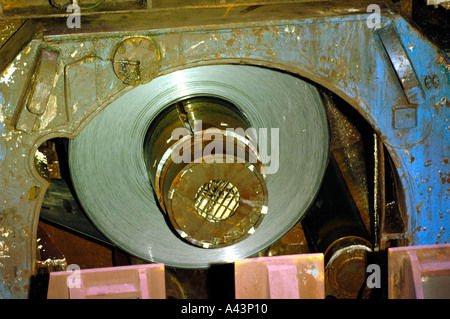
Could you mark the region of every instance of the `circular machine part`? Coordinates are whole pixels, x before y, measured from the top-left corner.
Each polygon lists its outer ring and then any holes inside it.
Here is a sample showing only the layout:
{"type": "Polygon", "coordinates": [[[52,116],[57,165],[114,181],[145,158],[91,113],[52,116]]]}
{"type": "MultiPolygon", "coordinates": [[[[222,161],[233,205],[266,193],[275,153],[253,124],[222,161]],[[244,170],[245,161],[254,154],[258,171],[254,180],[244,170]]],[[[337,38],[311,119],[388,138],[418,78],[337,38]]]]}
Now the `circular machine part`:
{"type": "Polygon", "coordinates": [[[85,211],[96,226],[113,242],[132,255],[145,260],[163,263],[170,267],[191,268],[206,268],[215,263],[231,262],[254,254],[276,241],[298,222],[312,202],[321,184],[328,158],[329,138],[326,114],[319,93],[314,86],[294,76],[260,67],[231,65],[216,65],[191,68],[158,77],[146,84],[137,87],[116,100],[92,120],[70,144],[69,161],[72,179],[78,197],[85,211]],[[245,239],[226,247],[207,249],[193,245],[180,239],[157,204],[145,163],[144,141],[148,130],[154,119],[164,110],[175,103],[193,97],[213,97],[228,101],[241,111],[258,134],[258,150],[265,168],[268,205],[267,213],[257,230],[245,239]]]}
{"type": "Polygon", "coordinates": [[[156,44],[152,39],[144,37],[134,37],[123,40],[116,50],[113,61],[114,70],[118,78],[122,80],[126,84],[133,85],[137,85],[148,82],[157,72],[158,68],[157,60],[158,62],[160,59],[160,54],[156,44]]]}
{"type": "Polygon", "coordinates": [[[365,284],[366,278],[366,271],[368,264],[368,256],[372,251],[370,242],[365,239],[355,236],[349,236],[338,239],[329,246],[324,255],[326,265],[325,270],[327,280],[326,283],[326,295],[344,299],[353,299],[357,298],[362,288],[365,284]]]}
{"type": "Polygon", "coordinates": [[[231,182],[219,179],[211,180],[200,186],[194,197],[194,210],[203,218],[215,222],[223,221],[233,216],[236,212],[240,203],[240,196],[239,189],[234,186],[231,182]]]}
{"type": "Polygon", "coordinates": [[[179,101],[165,110],[154,120],[147,133],[144,143],[144,153],[149,177],[162,211],[168,215],[170,223],[181,238],[195,245],[205,248],[214,248],[232,245],[254,233],[267,212],[268,193],[265,181],[264,167],[256,146],[256,137],[244,115],[231,103],[217,98],[205,97],[195,97],[183,101],[179,101]]]}

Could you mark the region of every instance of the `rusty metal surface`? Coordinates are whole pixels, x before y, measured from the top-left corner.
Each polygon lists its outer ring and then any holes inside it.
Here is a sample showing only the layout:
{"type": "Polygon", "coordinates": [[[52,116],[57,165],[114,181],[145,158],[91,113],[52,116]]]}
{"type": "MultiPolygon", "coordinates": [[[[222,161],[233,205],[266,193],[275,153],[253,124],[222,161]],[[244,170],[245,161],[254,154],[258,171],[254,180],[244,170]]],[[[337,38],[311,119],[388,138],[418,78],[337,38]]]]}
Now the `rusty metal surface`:
{"type": "Polygon", "coordinates": [[[62,271],[66,270],[67,266],[67,261],[64,255],[58,248],[58,247],[53,240],[49,235],[46,230],[47,226],[43,224],[39,224],[37,232],[37,263],[38,273],[44,271],[48,273],[54,271],[62,271]]]}
{"type": "Polygon", "coordinates": [[[427,0],[427,5],[433,5],[436,9],[439,6],[441,6],[445,8],[446,9],[450,9],[450,4],[448,0],[427,0]]]}
{"type": "MultiPolygon", "coordinates": [[[[332,152],[322,185],[314,203],[302,221],[302,224],[314,252],[324,253],[325,275],[325,294],[326,298],[351,299],[361,298],[360,291],[365,284],[366,270],[373,243],[377,239],[375,235],[371,237],[367,231],[356,205],[351,197],[344,178],[332,152]]],[[[373,227],[373,221],[369,219],[369,228],[373,227]]],[[[366,217],[372,217],[372,213],[366,217]]]]}
{"type": "Polygon", "coordinates": [[[333,243],[343,237],[356,236],[371,241],[367,231],[358,211],[350,195],[336,162],[331,155],[329,162],[322,184],[322,186],[316,197],[315,201],[302,221],[303,228],[312,246],[318,252],[325,253],[333,243]]]}
{"type": "MultiPolygon", "coordinates": [[[[383,11],[382,26],[393,24],[420,83],[431,73],[436,75],[439,85],[424,89],[424,102],[416,107],[416,126],[393,127],[393,118],[404,114],[394,114],[394,106],[406,104],[405,96],[382,45],[366,23],[368,14],[348,14],[354,6],[343,3],[340,7],[332,5],[312,13],[321,4],[306,4],[302,6],[263,6],[241,15],[242,7],[158,12],[158,19],[150,19],[148,15],[138,14],[127,20],[123,15],[87,16],[82,19],[83,28],[76,31],[66,28],[65,19],[43,20],[46,32],[35,24],[31,32],[22,26],[12,39],[0,48],[2,73],[0,79],[0,211],[2,232],[0,238],[0,294],[4,297],[26,297],[29,279],[34,272],[37,221],[41,205],[48,183],[34,170],[33,157],[37,148],[43,141],[56,136],[75,137],[85,124],[112,101],[130,89],[114,73],[111,58],[115,48],[126,37],[132,34],[151,36],[162,52],[158,66],[160,74],[199,64],[239,63],[269,66],[298,74],[326,87],[342,97],[361,113],[381,136],[399,172],[400,179],[405,192],[405,205],[408,223],[407,239],[412,245],[448,242],[449,213],[447,208],[449,175],[448,163],[449,101],[449,59],[400,16],[383,11]],[[32,75],[30,65],[34,65],[41,47],[59,52],[56,75],[45,112],[37,119],[35,132],[27,133],[15,131],[19,103],[32,75]]],[[[356,11],[364,13],[368,3],[361,3],[356,11]]]]}
{"type": "Polygon", "coordinates": [[[340,299],[352,299],[361,298],[361,292],[366,284],[366,269],[369,263],[368,255],[372,252],[371,243],[362,238],[354,236],[349,236],[340,238],[334,242],[328,247],[324,257],[325,267],[325,294],[327,298],[333,297],[340,299]]]}
{"type": "Polygon", "coordinates": [[[328,119],[330,127],[331,143],[331,152],[335,161],[338,166],[346,185],[357,208],[368,234],[372,235],[373,227],[372,206],[371,201],[373,193],[369,186],[369,182],[371,175],[367,173],[371,163],[367,161],[366,150],[372,146],[367,140],[367,136],[368,128],[360,123],[363,122],[357,118],[354,113],[349,113],[348,108],[343,110],[344,102],[328,92],[321,92],[327,112],[328,119]]]}
{"type": "Polygon", "coordinates": [[[43,143],[38,149],[35,155],[36,163],[35,162],[36,168],[41,176],[47,180],[52,179],[61,179],[61,171],[59,158],[58,153],[56,149],[56,145],[54,140],[50,140],[43,143]],[[45,163],[44,167],[40,170],[37,165],[38,165],[39,161],[44,161],[45,163]]]}
{"type": "Polygon", "coordinates": [[[258,253],[257,256],[261,257],[268,256],[293,255],[301,254],[305,254],[312,253],[309,246],[303,229],[301,223],[299,223],[292,228],[292,229],[276,242],[265,250],[258,253]]]}
{"type": "MultiPolygon", "coordinates": [[[[278,4],[301,4],[325,2],[327,0],[277,0],[273,1],[261,0],[194,0],[187,1],[171,0],[117,0],[113,1],[97,0],[78,0],[78,4],[82,13],[89,15],[94,15],[117,12],[147,12],[167,10],[169,9],[198,8],[238,8],[241,13],[247,13],[263,6],[278,4]]],[[[28,0],[24,1],[6,0],[0,1],[0,19],[25,18],[67,16],[73,11],[68,11],[67,7],[71,4],[71,0],[28,0]],[[31,6],[34,10],[29,10],[31,6]]]]}
{"type": "Polygon", "coordinates": [[[158,63],[160,59],[160,54],[156,45],[150,38],[140,37],[131,37],[133,38],[126,39],[119,45],[115,54],[114,55],[114,70],[117,76],[127,85],[137,85],[145,83],[152,79],[158,71],[158,63]]]}
{"type": "Polygon", "coordinates": [[[383,236],[380,225],[383,221],[386,211],[386,160],[382,142],[380,138],[376,134],[372,137],[374,138],[374,183],[374,214],[373,218],[374,238],[374,250],[379,250],[380,241],[379,236],[383,236]]]}
{"type": "MultiPolygon", "coordinates": [[[[40,230],[46,234],[54,244],[52,250],[46,250],[44,256],[49,256],[46,258],[60,259],[61,254],[66,259],[67,265],[76,264],[82,269],[109,267],[116,265],[115,260],[115,254],[114,247],[99,241],[94,241],[85,236],[68,231],[66,231],[47,221],[40,221],[38,224],[40,230]],[[58,253],[53,252],[57,249],[58,253]]],[[[44,245],[42,249],[46,249],[44,245]]],[[[41,256],[43,255],[41,251],[41,256]]]]}
{"type": "Polygon", "coordinates": [[[4,20],[0,21],[0,47],[2,47],[5,43],[20,27],[24,22],[24,20],[20,19],[17,19],[13,20],[4,20]]]}

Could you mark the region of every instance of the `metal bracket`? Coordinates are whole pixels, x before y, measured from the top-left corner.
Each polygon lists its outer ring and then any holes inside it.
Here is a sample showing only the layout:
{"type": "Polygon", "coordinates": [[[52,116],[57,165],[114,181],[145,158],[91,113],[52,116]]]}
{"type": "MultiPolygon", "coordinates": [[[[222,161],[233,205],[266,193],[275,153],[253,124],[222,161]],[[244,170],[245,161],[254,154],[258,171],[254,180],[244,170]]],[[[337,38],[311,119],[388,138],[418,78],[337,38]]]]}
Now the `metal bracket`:
{"type": "Polygon", "coordinates": [[[421,104],[425,102],[424,94],[415,72],[405,50],[402,45],[400,40],[396,32],[392,26],[388,26],[378,31],[380,37],[394,69],[398,77],[407,99],[410,104],[421,104]]]}
{"type": "Polygon", "coordinates": [[[25,94],[22,110],[19,115],[16,124],[16,129],[29,133],[32,131],[37,118],[45,112],[51,91],[54,85],[54,80],[56,75],[57,67],[58,54],[52,51],[42,49],[34,72],[30,81],[30,85],[25,94]]]}

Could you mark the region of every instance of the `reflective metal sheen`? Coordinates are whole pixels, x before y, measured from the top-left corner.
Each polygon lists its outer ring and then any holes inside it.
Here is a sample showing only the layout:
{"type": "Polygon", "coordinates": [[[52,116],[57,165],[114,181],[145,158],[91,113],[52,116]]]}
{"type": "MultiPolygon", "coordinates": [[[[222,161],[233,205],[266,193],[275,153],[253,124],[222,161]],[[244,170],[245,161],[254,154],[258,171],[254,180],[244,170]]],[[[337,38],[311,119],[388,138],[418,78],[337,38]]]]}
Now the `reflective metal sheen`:
{"type": "Polygon", "coordinates": [[[131,254],[146,260],[183,268],[205,268],[214,263],[231,262],[251,255],[263,249],[281,237],[298,222],[313,200],[320,186],[327,162],[329,138],[326,114],[320,97],[315,86],[288,74],[258,67],[237,65],[214,65],[197,67],[178,71],[158,77],[146,84],[139,86],[116,100],[95,117],[70,144],[70,168],[75,190],[85,211],[99,229],[112,241],[131,254]],[[269,196],[267,215],[253,234],[236,244],[221,248],[205,249],[190,244],[180,239],[169,226],[154,197],[145,163],[143,145],[148,127],[160,112],[178,101],[197,96],[212,96],[228,101],[239,108],[258,133],[258,150],[266,170],[266,183],[269,196]]]}

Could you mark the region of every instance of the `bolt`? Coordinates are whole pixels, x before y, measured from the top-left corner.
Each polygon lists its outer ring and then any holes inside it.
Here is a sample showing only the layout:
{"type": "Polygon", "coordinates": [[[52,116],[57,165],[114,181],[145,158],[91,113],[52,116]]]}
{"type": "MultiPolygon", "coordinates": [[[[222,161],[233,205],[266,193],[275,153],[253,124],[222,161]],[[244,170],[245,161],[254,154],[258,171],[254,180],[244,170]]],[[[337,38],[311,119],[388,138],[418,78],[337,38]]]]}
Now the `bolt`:
{"type": "Polygon", "coordinates": [[[427,88],[428,89],[438,88],[439,86],[439,80],[438,76],[434,73],[433,73],[426,76],[425,77],[424,81],[427,88]]]}

